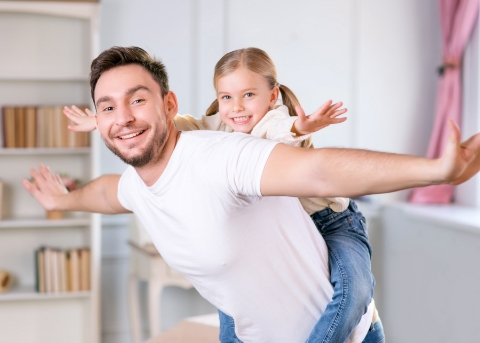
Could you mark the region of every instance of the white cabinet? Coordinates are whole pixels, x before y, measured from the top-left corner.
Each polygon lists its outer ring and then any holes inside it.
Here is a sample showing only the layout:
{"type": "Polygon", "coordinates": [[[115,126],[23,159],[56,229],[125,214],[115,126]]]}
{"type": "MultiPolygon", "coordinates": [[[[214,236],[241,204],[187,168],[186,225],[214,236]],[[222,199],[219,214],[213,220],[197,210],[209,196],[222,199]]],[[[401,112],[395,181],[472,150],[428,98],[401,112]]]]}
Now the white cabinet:
{"type": "MultiPolygon", "coordinates": [[[[66,173],[84,183],[99,175],[99,135],[91,135],[89,148],[0,148],[0,180],[3,184],[3,205],[0,223],[0,268],[9,271],[14,277],[13,285],[8,292],[0,294],[0,342],[33,343],[98,343],[100,339],[99,280],[100,260],[100,218],[99,214],[67,213],[63,219],[53,221],[45,219],[45,212],[35,200],[21,185],[21,180],[30,177],[29,169],[41,163],[50,166],[54,172],[66,173]],[[41,246],[57,247],[62,249],[88,247],[91,253],[90,278],[90,290],[81,292],[39,293],[35,291],[35,268],[34,251],[41,246]]],[[[91,104],[88,79],[90,62],[98,53],[98,2],[0,1],[0,106],[46,106],[80,104],[91,104]]]]}

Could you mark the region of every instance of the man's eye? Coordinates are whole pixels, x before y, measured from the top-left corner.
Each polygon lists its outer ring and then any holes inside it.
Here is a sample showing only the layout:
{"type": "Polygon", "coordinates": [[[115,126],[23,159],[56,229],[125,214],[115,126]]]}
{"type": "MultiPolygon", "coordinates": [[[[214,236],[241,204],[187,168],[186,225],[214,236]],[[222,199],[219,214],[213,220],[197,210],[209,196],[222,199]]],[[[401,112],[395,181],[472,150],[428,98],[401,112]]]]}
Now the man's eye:
{"type": "Polygon", "coordinates": [[[113,110],[113,107],[107,107],[102,110],[104,111],[108,111],[106,112],[111,111],[113,110]]]}
{"type": "Polygon", "coordinates": [[[253,93],[249,92],[250,93],[246,93],[245,96],[247,98],[252,97],[255,95],[253,93]]]}
{"type": "Polygon", "coordinates": [[[140,103],[144,101],[143,99],[137,99],[132,102],[134,103],[140,103]]]}

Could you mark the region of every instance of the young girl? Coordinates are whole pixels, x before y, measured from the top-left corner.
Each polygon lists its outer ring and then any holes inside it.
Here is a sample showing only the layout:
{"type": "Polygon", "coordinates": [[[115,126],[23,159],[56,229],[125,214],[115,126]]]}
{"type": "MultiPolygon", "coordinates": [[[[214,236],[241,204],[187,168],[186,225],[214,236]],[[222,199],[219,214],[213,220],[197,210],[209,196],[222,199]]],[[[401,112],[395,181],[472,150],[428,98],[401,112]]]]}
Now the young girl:
{"type": "MultiPolygon", "coordinates": [[[[176,116],[174,120],[179,130],[191,130],[202,129],[243,132],[264,138],[280,141],[286,144],[308,148],[313,147],[310,134],[329,125],[343,122],[347,118],[337,118],[347,110],[341,109],[342,103],[333,104],[330,100],[311,115],[305,116],[297,98],[291,90],[277,81],[276,70],[272,60],[264,51],[256,48],[248,48],[233,51],[222,57],[215,66],[214,81],[217,97],[208,109],[206,115],[199,119],[189,116],[176,116]],[[283,106],[274,107],[281,93],[283,106]]],[[[351,334],[366,312],[373,315],[371,327],[363,342],[380,342],[383,338],[383,329],[375,311],[372,298],[373,294],[374,280],[370,268],[371,249],[366,231],[365,219],[353,201],[343,198],[301,198],[300,201],[313,220],[324,239],[329,250],[329,265],[334,293],[332,299],[314,328],[307,342],[341,342],[352,341],[351,334]]],[[[87,115],[75,107],[70,108],[66,107],[64,113],[77,125],[69,126],[72,131],[90,131],[96,128],[95,115],[88,110],[87,115]]],[[[234,333],[234,319],[219,311],[221,325],[220,342],[240,342],[234,333]]]]}

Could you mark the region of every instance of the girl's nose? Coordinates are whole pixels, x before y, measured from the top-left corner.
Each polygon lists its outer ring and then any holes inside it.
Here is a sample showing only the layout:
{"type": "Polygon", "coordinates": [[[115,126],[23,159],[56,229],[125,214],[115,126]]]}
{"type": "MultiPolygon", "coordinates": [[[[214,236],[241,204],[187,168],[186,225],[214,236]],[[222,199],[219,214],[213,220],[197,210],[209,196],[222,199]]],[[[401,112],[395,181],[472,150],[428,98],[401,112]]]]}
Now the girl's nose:
{"type": "Polygon", "coordinates": [[[240,101],[235,101],[233,108],[233,112],[239,112],[243,110],[244,110],[243,103],[240,101]]]}

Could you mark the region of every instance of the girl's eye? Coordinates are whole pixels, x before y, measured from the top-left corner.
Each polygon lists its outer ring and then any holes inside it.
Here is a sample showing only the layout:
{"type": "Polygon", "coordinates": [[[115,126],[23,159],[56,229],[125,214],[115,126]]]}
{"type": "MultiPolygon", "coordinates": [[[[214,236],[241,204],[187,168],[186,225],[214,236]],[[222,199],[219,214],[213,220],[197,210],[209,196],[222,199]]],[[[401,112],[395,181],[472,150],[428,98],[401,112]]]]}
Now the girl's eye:
{"type": "Polygon", "coordinates": [[[225,95],[220,98],[223,100],[228,100],[232,98],[228,95],[225,95]]]}
{"type": "Polygon", "coordinates": [[[249,97],[253,97],[254,94],[250,92],[248,93],[246,93],[244,97],[249,98],[249,97]]]}

